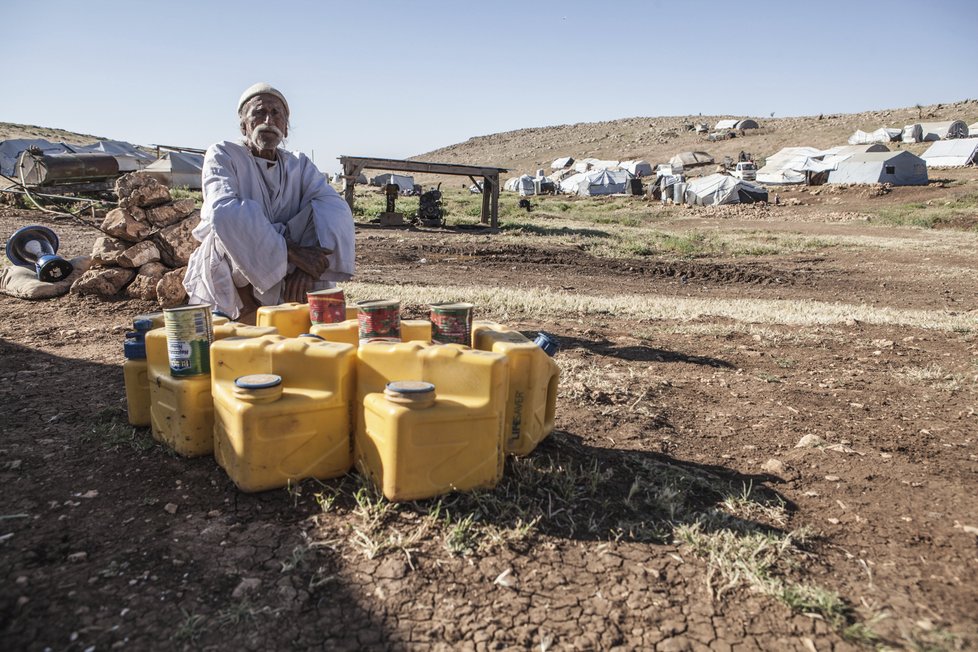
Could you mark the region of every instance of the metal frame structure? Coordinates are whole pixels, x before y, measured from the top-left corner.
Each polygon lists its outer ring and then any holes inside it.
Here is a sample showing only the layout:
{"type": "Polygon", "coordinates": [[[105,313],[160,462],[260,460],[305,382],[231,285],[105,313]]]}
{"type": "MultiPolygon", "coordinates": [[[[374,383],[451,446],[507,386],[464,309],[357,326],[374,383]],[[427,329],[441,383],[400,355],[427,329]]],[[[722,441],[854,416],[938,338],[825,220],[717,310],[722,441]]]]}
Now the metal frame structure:
{"type": "Polygon", "coordinates": [[[352,211],[354,204],[354,189],[357,177],[365,169],[450,175],[467,176],[477,185],[476,177],[482,177],[482,198],[481,223],[490,225],[492,231],[498,230],[498,207],[500,187],[499,174],[509,172],[503,168],[379,158],[370,157],[340,156],[339,159],[343,167],[344,196],[352,211]]]}

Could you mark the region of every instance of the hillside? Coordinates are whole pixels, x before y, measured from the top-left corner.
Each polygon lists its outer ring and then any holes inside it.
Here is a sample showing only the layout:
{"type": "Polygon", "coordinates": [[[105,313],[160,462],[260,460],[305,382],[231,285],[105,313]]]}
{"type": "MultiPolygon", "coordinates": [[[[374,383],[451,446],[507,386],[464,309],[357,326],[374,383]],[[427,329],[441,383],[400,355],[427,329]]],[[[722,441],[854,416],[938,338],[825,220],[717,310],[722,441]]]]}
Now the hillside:
{"type": "MultiPolygon", "coordinates": [[[[902,127],[913,122],[961,119],[970,124],[978,119],[978,100],[965,100],[957,103],[872,111],[854,114],[834,114],[781,118],[756,118],[761,128],[745,136],[711,143],[702,135],[687,129],[686,125],[705,122],[711,129],[719,119],[748,116],[715,115],[624,118],[612,121],[529,128],[471,138],[467,141],[418,155],[413,159],[451,163],[491,165],[508,168],[515,173],[531,173],[541,167],[549,170],[550,161],[563,156],[620,160],[644,159],[654,164],[666,161],[678,152],[688,150],[705,150],[719,160],[726,156],[736,157],[742,149],[760,160],[786,146],[809,146],[825,148],[846,143],[848,137],[857,129],[871,131],[881,127],[902,127]]],[[[927,145],[909,145],[910,151],[923,151],[927,145]]]]}
{"type": "Polygon", "coordinates": [[[81,134],[61,129],[4,122],[0,122],[0,141],[11,139],[30,139],[39,138],[54,141],[62,141],[72,144],[83,145],[106,139],[106,137],[86,134],[81,134]]]}

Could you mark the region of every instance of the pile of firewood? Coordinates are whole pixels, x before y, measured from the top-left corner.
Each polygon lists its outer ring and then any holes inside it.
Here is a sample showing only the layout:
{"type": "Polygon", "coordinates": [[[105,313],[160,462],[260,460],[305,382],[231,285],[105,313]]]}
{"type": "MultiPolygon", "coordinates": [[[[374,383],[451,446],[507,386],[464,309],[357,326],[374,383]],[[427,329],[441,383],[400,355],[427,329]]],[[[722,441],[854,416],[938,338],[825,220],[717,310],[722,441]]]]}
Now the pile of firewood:
{"type": "Polygon", "coordinates": [[[109,211],[100,227],[105,236],[97,238],[92,253],[92,267],[73,283],[71,292],[97,295],[106,298],[114,297],[122,293],[131,298],[156,301],[164,308],[179,306],[188,298],[182,283],[190,255],[199,244],[191,233],[201,219],[193,199],[172,200],[169,188],[150,176],[134,172],[119,178],[115,188],[120,207],[109,211]]]}

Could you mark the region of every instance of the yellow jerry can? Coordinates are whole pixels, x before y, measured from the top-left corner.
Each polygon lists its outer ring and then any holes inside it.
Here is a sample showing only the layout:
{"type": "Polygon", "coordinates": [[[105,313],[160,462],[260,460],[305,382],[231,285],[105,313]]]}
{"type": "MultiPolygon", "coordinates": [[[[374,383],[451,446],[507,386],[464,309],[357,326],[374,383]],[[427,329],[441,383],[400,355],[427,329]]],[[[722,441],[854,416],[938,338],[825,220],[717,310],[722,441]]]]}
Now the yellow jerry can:
{"type": "Polygon", "coordinates": [[[508,453],[523,456],[530,454],[541,441],[554,430],[557,391],[560,372],[558,366],[542,348],[518,332],[492,321],[474,321],[472,328],[472,345],[475,349],[503,354],[509,361],[509,385],[506,402],[506,449],[508,453]]]}
{"type": "Polygon", "coordinates": [[[355,389],[355,348],[349,344],[333,343],[304,337],[295,339],[270,335],[256,338],[223,340],[212,345],[211,350],[215,458],[240,490],[254,492],[286,486],[289,482],[306,478],[328,479],[346,474],[352,466],[352,405],[355,389]]]}
{"type": "MultiPolygon", "coordinates": [[[[213,405],[210,374],[180,377],[173,377],[170,370],[165,327],[149,331],[145,336],[148,380],[150,392],[150,413],[153,438],[165,444],[182,456],[192,457],[210,454],[213,450],[213,405]]],[[[214,341],[230,337],[254,337],[276,333],[274,328],[243,325],[235,321],[213,326],[214,341]]]]}
{"type": "Polygon", "coordinates": [[[355,439],[355,459],[357,466],[390,501],[407,501],[428,498],[451,492],[494,487],[502,477],[505,452],[503,434],[508,363],[503,355],[475,350],[459,345],[435,345],[419,342],[371,342],[360,346],[357,352],[357,405],[359,409],[355,439]]]}
{"type": "MultiPolygon", "coordinates": [[[[311,325],[309,332],[328,341],[348,343],[358,347],[359,341],[359,321],[355,318],[340,323],[311,325]]],[[[401,341],[417,341],[427,343],[431,341],[431,321],[422,319],[415,320],[400,320],[401,341]]]]}
{"type": "Polygon", "coordinates": [[[293,302],[272,306],[260,306],[257,311],[256,322],[257,326],[275,327],[280,335],[291,338],[297,337],[301,334],[310,332],[311,321],[308,303],[297,303],[293,302]]]}

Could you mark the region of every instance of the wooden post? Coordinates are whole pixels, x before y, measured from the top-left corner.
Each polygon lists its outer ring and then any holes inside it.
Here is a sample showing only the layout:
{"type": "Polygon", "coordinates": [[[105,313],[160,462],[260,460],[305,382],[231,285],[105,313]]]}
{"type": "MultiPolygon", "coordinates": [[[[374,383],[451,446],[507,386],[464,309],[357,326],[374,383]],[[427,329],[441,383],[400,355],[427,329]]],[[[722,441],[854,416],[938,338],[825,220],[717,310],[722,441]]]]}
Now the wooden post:
{"type": "Polygon", "coordinates": [[[354,190],[356,175],[357,175],[356,166],[354,163],[344,163],[344,171],[345,181],[344,192],[345,198],[352,213],[354,206],[354,190]]]}
{"type": "Polygon", "coordinates": [[[499,178],[496,174],[491,181],[492,194],[491,195],[491,230],[494,232],[498,230],[499,194],[499,178]]]}
{"type": "Polygon", "coordinates": [[[483,189],[482,194],[482,208],[480,220],[482,224],[490,224],[490,203],[491,183],[488,177],[483,177],[483,181],[482,185],[483,189]]]}

